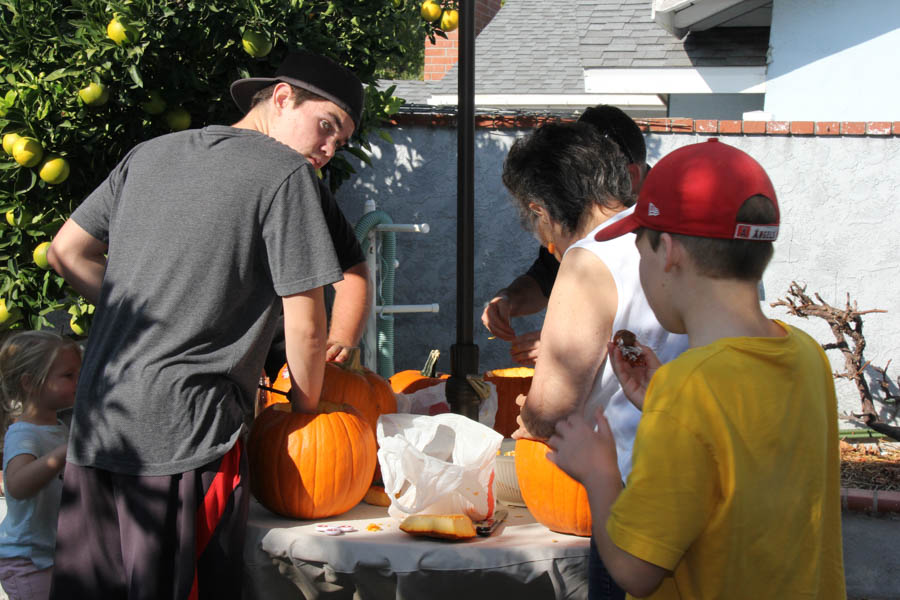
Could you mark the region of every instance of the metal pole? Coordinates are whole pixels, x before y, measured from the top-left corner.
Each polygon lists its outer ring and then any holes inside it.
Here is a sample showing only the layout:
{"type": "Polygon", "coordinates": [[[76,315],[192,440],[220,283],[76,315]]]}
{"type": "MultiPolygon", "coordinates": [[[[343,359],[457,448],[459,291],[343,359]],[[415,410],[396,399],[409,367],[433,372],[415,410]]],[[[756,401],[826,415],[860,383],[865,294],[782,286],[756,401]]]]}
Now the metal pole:
{"type": "Polygon", "coordinates": [[[466,380],[466,375],[478,373],[478,347],[473,343],[474,255],[474,83],[475,17],[474,0],[459,0],[461,22],[459,30],[458,95],[457,128],[458,132],[457,207],[457,341],[451,348],[451,376],[448,380],[446,396],[452,411],[477,420],[480,399],[466,380]]]}

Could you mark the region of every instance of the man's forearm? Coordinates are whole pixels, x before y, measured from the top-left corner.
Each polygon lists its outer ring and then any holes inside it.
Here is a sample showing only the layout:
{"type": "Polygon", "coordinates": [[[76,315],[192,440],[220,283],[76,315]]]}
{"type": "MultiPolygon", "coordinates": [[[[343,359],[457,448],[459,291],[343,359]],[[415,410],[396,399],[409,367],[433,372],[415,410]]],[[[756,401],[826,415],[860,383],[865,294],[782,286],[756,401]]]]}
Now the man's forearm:
{"type": "Polygon", "coordinates": [[[344,271],[344,279],[333,284],[335,294],[331,312],[331,320],[328,338],[329,342],[337,342],[348,347],[357,346],[363,333],[372,303],[374,292],[369,284],[367,264],[363,262],[344,271]]]}
{"type": "Polygon", "coordinates": [[[283,298],[286,358],[292,381],[291,398],[292,409],[297,412],[313,412],[318,405],[324,377],[325,359],[325,334],[326,320],[322,287],[307,292],[283,298]]]}
{"type": "Polygon", "coordinates": [[[548,300],[535,279],[529,275],[523,274],[518,277],[505,288],[499,291],[497,295],[506,295],[510,309],[510,316],[523,316],[536,313],[546,308],[548,300]]]}

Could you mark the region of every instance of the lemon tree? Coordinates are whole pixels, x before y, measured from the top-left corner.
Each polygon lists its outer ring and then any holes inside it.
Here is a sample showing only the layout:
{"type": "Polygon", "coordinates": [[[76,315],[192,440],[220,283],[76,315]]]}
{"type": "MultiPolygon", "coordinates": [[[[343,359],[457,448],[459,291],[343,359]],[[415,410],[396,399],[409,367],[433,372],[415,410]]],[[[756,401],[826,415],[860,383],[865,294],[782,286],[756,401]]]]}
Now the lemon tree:
{"type": "Polygon", "coordinates": [[[419,13],[422,19],[425,23],[425,31],[433,45],[437,36],[447,39],[446,34],[457,29],[459,25],[459,6],[458,0],[423,0],[419,6],[419,13]]]}
{"type": "Polygon", "coordinates": [[[300,46],[327,56],[352,69],[367,84],[365,112],[355,137],[322,171],[334,190],[353,173],[346,152],[369,162],[368,141],[373,134],[390,139],[381,128],[403,102],[389,89],[377,89],[376,79],[402,72],[423,52],[423,39],[437,31],[434,24],[422,22],[418,0],[187,0],[176,2],[153,0],[0,0],[0,127],[4,151],[0,156],[0,241],[0,294],[3,304],[1,328],[38,328],[63,321],[86,331],[93,310],[46,263],[46,245],[76,207],[138,142],[184,128],[236,122],[241,117],[230,99],[229,84],[237,78],[271,76],[289,50],[300,46]]]}

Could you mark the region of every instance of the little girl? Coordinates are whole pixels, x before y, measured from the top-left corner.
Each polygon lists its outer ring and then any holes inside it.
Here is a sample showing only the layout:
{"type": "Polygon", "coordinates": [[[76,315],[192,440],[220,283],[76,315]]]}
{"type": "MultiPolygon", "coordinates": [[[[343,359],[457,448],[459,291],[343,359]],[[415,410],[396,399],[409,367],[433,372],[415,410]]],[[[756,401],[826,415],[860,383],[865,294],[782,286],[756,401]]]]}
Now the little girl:
{"type": "Polygon", "coordinates": [[[0,346],[0,402],[5,423],[15,417],[5,434],[3,458],[3,483],[6,495],[7,514],[0,526],[0,582],[11,600],[48,598],[53,562],[68,429],[57,417],[57,411],[73,406],[81,361],[80,348],[75,342],[47,331],[24,331],[10,334],[0,346]]]}

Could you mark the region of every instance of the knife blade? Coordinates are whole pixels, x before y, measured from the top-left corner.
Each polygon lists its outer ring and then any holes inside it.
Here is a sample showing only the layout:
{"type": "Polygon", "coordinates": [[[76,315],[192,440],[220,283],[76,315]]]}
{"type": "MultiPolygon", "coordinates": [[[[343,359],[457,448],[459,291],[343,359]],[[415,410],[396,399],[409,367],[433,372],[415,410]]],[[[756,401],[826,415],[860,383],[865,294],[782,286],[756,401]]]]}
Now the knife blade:
{"type": "Polygon", "coordinates": [[[490,536],[502,522],[506,519],[508,512],[506,509],[501,508],[496,510],[491,518],[490,518],[474,523],[477,535],[485,537],[490,536]]]}

